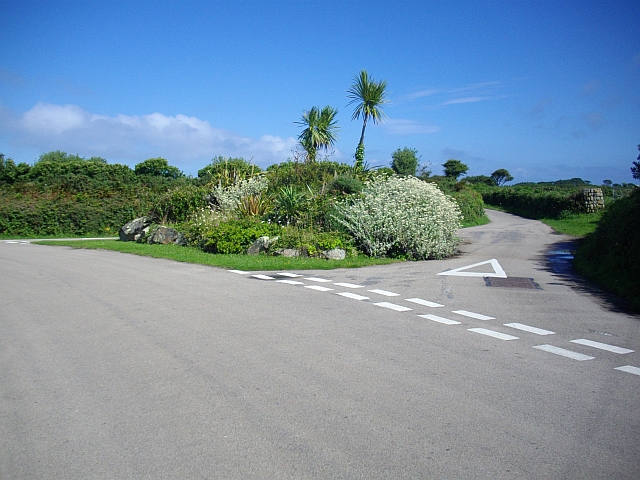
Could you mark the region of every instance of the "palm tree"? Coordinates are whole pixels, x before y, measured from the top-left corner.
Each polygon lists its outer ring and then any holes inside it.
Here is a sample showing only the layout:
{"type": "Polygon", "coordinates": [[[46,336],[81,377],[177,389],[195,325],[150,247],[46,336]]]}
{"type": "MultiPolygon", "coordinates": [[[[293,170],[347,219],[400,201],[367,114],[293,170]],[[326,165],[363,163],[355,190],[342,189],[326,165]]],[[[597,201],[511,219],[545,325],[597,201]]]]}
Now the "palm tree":
{"type": "Polygon", "coordinates": [[[307,153],[307,158],[310,163],[316,161],[316,154],[318,150],[327,150],[336,143],[338,138],[337,133],[338,128],[336,118],[338,110],[326,105],[320,112],[319,108],[314,106],[308,111],[303,113],[301,121],[296,123],[305,127],[299,136],[298,140],[307,153]]]}
{"type": "Polygon", "coordinates": [[[348,105],[355,103],[357,104],[352,116],[353,121],[363,116],[363,126],[361,135],[356,152],[356,163],[362,164],[364,160],[364,139],[366,126],[369,118],[376,124],[380,122],[384,119],[385,115],[381,108],[383,104],[388,103],[385,90],[387,85],[386,81],[375,82],[373,78],[370,78],[366,70],[362,70],[358,76],[354,77],[354,82],[347,92],[348,96],[351,100],[348,105]]]}

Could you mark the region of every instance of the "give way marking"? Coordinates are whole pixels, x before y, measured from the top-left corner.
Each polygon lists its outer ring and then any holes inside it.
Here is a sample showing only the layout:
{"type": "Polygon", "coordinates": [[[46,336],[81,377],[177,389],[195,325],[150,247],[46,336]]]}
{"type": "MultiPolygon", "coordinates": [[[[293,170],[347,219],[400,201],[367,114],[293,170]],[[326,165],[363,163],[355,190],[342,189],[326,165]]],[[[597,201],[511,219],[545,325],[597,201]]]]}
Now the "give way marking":
{"type": "Polygon", "coordinates": [[[442,272],[437,274],[438,275],[460,276],[473,277],[492,277],[507,278],[506,273],[496,259],[491,259],[489,260],[458,268],[442,272]],[[489,263],[493,269],[493,273],[477,272],[469,272],[467,270],[484,265],[488,265],[489,263]]]}

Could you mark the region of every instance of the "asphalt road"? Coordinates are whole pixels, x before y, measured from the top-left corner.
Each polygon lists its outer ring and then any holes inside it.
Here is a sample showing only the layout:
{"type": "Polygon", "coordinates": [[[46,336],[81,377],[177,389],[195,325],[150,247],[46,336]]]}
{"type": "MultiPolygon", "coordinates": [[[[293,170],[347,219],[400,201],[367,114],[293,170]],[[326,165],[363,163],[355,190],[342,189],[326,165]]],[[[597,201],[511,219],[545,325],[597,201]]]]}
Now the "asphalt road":
{"type": "Polygon", "coordinates": [[[544,253],[566,239],[540,223],[490,211],[491,224],[464,230],[463,253],[456,258],[349,270],[286,272],[300,277],[261,272],[271,278],[258,278],[250,274],[115,253],[16,243],[0,243],[0,479],[336,478],[537,479],[640,479],[640,377],[633,368],[640,367],[640,318],[621,313],[567,276],[552,273],[544,253]],[[486,286],[485,275],[492,281],[516,281],[529,288],[486,286]]]}

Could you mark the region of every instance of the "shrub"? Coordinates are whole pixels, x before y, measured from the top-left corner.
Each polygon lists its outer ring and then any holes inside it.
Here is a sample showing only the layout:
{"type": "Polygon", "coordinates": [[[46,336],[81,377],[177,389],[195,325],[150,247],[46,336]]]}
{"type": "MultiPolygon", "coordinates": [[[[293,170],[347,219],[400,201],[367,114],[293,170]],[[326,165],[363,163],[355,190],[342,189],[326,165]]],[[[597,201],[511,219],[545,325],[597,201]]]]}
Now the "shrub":
{"type": "Polygon", "coordinates": [[[362,250],[367,254],[374,257],[393,256],[416,259],[443,258],[454,253],[459,241],[454,234],[460,225],[460,210],[454,201],[443,193],[433,184],[424,182],[414,177],[394,177],[375,179],[365,187],[361,198],[339,204],[337,208],[337,219],[355,239],[362,250]]]}
{"type": "Polygon", "coordinates": [[[398,149],[392,153],[391,167],[396,174],[403,175],[411,175],[415,176],[419,162],[419,158],[417,155],[417,149],[413,149],[406,147],[402,149],[398,149]]]}
{"type": "Polygon", "coordinates": [[[156,201],[153,208],[152,213],[161,223],[174,222],[180,222],[184,221],[197,210],[207,205],[205,188],[187,184],[175,188],[167,192],[156,201]]]}
{"type": "Polygon", "coordinates": [[[234,254],[245,253],[248,247],[258,238],[262,236],[278,236],[281,232],[281,227],[278,225],[260,222],[253,219],[244,219],[240,220],[231,220],[223,221],[216,225],[212,226],[202,233],[202,245],[204,250],[211,253],[234,254]]]}
{"type": "Polygon", "coordinates": [[[329,185],[328,190],[333,193],[338,193],[347,195],[360,193],[362,190],[364,185],[360,180],[354,177],[346,175],[340,175],[333,180],[329,185]]]}
{"type": "Polygon", "coordinates": [[[640,310],[640,234],[640,189],[636,188],[632,194],[613,203],[604,213],[595,231],[586,237],[583,243],[576,253],[575,264],[579,272],[596,282],[605,288],[628,300],[633,310],[640,310]]]}
{"type": "Polygon", "coordinates": [[[238,208],[243,198],[251,196],[258,195],[267,190],[268,182],[264,176],[255,176],[237,182],[226,187],[219,185],[214,188],[209,197],[210,203],[216,208],[223,211],[228,212],[235,210],[238,208]]]}
{"type": "Polygon", "coordinates": [[[353,238],[346,234],[338,232],[321,231],[312,228],[302,229],[295,226],[286,226],[282,231],[275,245],[278,248],[290,248],[300,250],[305,255],[312,256],[319,256],[322,251],[331,250],[337,248],[343,249],[349,254],[353,255],[357,253],[353,243],[353,238]]]}
{"type": "Polygon", "coordinates": [[[262,172],[261,168],[249,162],[242,158],[227,158],[220,156],[213,158],[209,165],[198,171],[198,177],[205,183],[212,183],[224,188],[249,178],[257,174],[262,172]]]}
{"type": "Polygon", "coordinates": [[[484,203],[481,195],[477,192],[469,188],[461,188],[451,193],[452,198],[455,200],[461,212],[464,226],[468,226],[489,223],[484,210],[484,203]]]}
{"type": "Polygon", "coordinates": [[[158,176],[168,178],[178,178],[184,175],[177,167],[169,165],[168,161],[160,157],[148,159],[140,163],[135,166],[135,175],[145,175],[158,176]]]}

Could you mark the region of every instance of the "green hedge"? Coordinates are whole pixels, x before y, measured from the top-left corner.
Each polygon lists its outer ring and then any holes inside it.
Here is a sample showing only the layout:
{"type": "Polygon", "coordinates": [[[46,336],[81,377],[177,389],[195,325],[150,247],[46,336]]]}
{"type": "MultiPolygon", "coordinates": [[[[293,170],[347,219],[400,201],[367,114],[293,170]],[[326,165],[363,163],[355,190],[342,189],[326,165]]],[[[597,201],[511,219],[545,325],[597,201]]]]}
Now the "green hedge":
{"type": "Polygon", "coordinates": [[[579,272],[605,288],[628,300],[632,309],[640,312],[640,189],[636,189],[632,194],[611,204],[604,213],[594,233],[587,236],[576,253],[575,260],[575,266],[579,272]]]}

